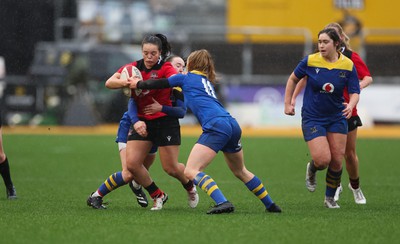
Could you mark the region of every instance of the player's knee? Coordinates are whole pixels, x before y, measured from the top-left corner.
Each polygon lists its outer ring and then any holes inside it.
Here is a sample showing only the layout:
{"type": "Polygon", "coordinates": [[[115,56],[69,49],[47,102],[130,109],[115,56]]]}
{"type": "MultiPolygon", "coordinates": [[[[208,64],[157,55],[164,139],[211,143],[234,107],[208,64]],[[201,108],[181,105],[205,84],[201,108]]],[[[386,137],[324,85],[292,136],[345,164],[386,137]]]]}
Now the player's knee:
{"type": "Polygon", "coordinates": [[[346,162],[351,163],[355,162],[357,160],[357,156],[355,152],[356,151],[346,151],[345,157],[346,161],[346,162]]]}
{"type": "Polygon", "coordinates": [[[331,161],[331,157],[329,156],[326,156],[322,157],[318,157],[314,159],[312,160],[314,160],[314,164],[317,169],[322,170],[328,167],[331,161]]]}
{"type": "Polygon", "coordinates": [[[128,170],[123,170],[122,173],[123,180],[126,182],[132,181],[133,179],[134,178],[132,173],[128,170]]]}
{"type": "Polygon", "coordinates": [[[190,168],[186,167],[184,171],[184,174],[188,179],[193,180],[196,176],[198,172],[197,170],[194,170],[190,168]]]}
{"type": "Polygon", "coordinates": [[[163,169],[168,175],[173,176],[173,177],[177,175],[179,170],[178,171],[178,167],[172,166],[163,166],[163,169]]]}

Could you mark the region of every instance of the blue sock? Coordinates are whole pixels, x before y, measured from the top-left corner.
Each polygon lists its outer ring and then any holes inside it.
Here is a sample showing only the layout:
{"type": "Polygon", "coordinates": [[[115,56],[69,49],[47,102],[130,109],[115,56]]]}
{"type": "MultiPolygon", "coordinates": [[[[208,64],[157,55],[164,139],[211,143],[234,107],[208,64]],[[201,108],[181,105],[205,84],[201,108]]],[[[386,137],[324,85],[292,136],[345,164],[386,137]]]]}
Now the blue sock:
{"type": "Polygon", "coordinates": [[[197,185],[204,191],[215,201],[217,205],[224,202],[227,202],[227,200],[221,191],[218,187],[215,181],[209,176],[202,172],[198,173],[193,181],[196,185],[197,185]]]}
{"type": "Polygon", "coordinates": [[[103,197],[112,191],[123,185],[128,184],[123,180],[122,173],[123,172],[118,172],[109,176],[103,184],[97,190],[100,196],[103,197]]]}
{"type": "Polygon", "coordinates": [[[267,208],[268,208],[274,203],[270,197],[266,189],[263,184],[256,175],[250,181],[245,184],[249,190],[253,192],[262,202],[265,206],[267,208]]]}

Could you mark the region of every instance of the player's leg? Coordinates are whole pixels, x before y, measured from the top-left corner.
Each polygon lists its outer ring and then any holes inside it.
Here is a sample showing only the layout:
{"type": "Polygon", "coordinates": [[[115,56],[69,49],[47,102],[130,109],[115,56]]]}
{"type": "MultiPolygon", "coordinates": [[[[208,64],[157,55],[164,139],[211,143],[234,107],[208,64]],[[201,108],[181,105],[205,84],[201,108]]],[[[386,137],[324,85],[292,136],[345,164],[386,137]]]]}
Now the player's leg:
{"type": "MultiPolygon", "coordinates": [[[[128,112],[125,112],[122,117],[120,121],[117,133],[116,142],[118,143],[118,147],[123,171],[124,170],[127,171],[126,160],[126,147],[128,139],[129,132],[132,130],[131,125],[131,121],[128,112]]],[[[137,201],[139,205],[143,207],[147,207],[148,203],[146,195],[142,190],[142,186],[138,184],[133,180],[129,182],[129,184],[130,188],[134,194],[137,201]]],[[[149,158],[154,160],[154,156],[153,156],[149,158]]],[[[149,163],[145,161],[145,165],[149,163]]],[[[148,157],[145,158],[148,160],[148,157]]],[[[151,162],[149,165],[151,165],[152,161],[151,162]]]]}
{"type": "Polygon", "coordinates": [[[331,208],[337,208],[341,207],[335,202],[334,198],[338,185],[340,184],[342,171],[342,162],[344,158],[344,155],[347,135],[345,134],[327,132],[327,138],[329,143],[329,147],[331,154],[331,161],[328,168],[326,175],[326,184],[325,199],[324,203],[326,207],[331,208]]]}
{"type": "MultiPolygon", "coordinates": [[[[148,206],[148,202],[147,197],[143,190],[143,187],[139,184],[133,179],[132,180],[128,182],[130,188],[132,192],[133,192],[138,203],[141,207],[146,207],[148,206]]],[[[127,171],[128,173],[126,162],[126,143],[119,142],[118,144],[119,148],[119,152],[122,166],[122,169],[127,171]]],[[[151,165],[155,158],[155,154],[148,154],[146,157],[144,165],[148,169],[151,165]]]]}
{"type": "Polygon", "coordinates": [[[329,145],[326,136],[326,125],[330,121],[316,121],[312,119],[304,118],[302,120],[302,130],[304,139],[308,146],[310,153],[311,157],[311,161],[307,163],[306,170],[306,174],[305,181],[306,187],[310,192],[314,192],[316,188],[316,175],[317,171],[327,168],[331,160],[330,156],[329,145]]]}
{"type": "Polygon", "coordinates": [[[224,152],[225,161],[226,161],[230,169],[236,177],[242,181],[251,192],[258,198],[259,198],[266,208],[267,212],[274,212],[278,213],[282,211],[273,201],[270,196],[260,179],[247,169],[244,164],[243,153],[243,149],[238,152],[232,153],[224,152]]]}
{"type": "Polygon", "coordinates": [[[181,143],[180,127],[176,126],[176,120],[166,120],[161,122],[166,126],[158,130],[158,135],[155,139],[156,143],[159,147],[159,154],[161,163],[164,171],[169,175],[175,178],[180,181],[187,194],[188,204],[191,208],[195,208],[199,202],[199,198],[196,187],[193,182],[193,181],[187,178],[184,173],[185,168],[184,164],[178,162],[179,151],[179,147],[181,143]]]}
{"type": "Polygon", "coordinates": [[[307,141],[307,143],[310,153],[312,160],[307,164],[306,171],[306,185],[307,189],[311,192],[315,192],[317,182],[316,181],[316,175],[317,171],[323,170],[328,167],[331,160],[331,156],[329,146],[328,139],[324,136],[319,136],[307,141]]]}
{"type": "Polygon", "coordinates": [[[147,169],[144,165],[144,161],[148,154],[152,146],[152,141],[134,140],[129,140],[127,144],[127,167],[128,171],[134,175],[134,179],[148,191],[150,196],[154,201],[153,206],[150,210],[161,210],[164,204],[168,199],[168,195],[161,190],[155,183],[152,179],[147,169]]]}
{"type": "Polygon", "coordinates": [[[356,152],[357,126],[356,128],[349,132],[347,136],[346,151],[345,153],[346,169],[348,173],[350,182],[349,184],[349,188],[352,192],[354,197],[355,202],[358,204],[366,204],[366,199],[362,191],[361,191],[359,179],[359,161],[356,152]]]}
{"type": "MultiPolygon", "coordinates": [[[[134,179],[134,175],[132,173],[133,169],[129,167],[133,164],[129,160],[129,142],[126,149],[127,151],[126,163],[122,162],[122,171],[114,173],[107,178],[104,183],[100,185],[98,189],[90,195],[87,201],[87,204],[92,207],[98,209],[102,209],[106,207],[102,203],[105,196],[116,189],[126,184],[134,179]]],[[[142,162],[146,156],[150,146],[150,142],[142,141],[134,141],[138,143],[132,146],[137,149],[133,150],[132,149],[134,156],[132,160],[137,160],[138,162],[142,162]],[[138,150],[143,149],[143,152],[138,150]]],[[[138,174],[143,172],[137,170],[138,174]]]]}
{"type": "MultiPolygon", "coordinates": [[[[3,147],[2,132],[1,123],[0,125],[0,173],[3,179],[6,188],[7,198],[11,200],[17,198],[16,190],[13,184],[11,177],[9,164],[8,159],[5,153],[3,147]]],[[[0,119],[1,121],[1,116],[0,119]]]]}
{"type": "Polygon", "coordinates": [[[216,204],[213,208],[208,211],[207,214],[215,214],[233,212],[234,208],[232,204],[227,200],[212,177],[203,172],[203,171],[211,162],[216,155],[216,152],[212,149],[202,144],[196,143],[192,149],[187,162],[185,170],[185,174],[189,179],[193,179],[193,182],[205,192],[213,199],[216,204]]]}

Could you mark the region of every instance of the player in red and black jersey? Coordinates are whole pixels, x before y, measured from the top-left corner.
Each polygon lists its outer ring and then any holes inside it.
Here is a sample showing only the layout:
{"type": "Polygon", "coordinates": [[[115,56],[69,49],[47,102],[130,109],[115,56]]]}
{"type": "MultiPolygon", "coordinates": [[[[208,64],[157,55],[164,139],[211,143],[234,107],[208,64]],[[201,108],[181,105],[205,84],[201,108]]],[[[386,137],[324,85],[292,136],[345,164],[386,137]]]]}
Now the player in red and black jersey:
{"type": "MultiPolygon", "coordinates": [[[[128,137],[126,152],[126,166],[123,170],[112,175],[89,197],[87,203],[94,208],[103,208],[102,199],[106,194],[119,187],[128,183],[133,179],[141,185],[147,190],[154,201],[153,207],[150,210],[160,210],[168,198],[167,194],[157,187],[143,163],[148,153],[153,145],[159,147],[159,154],[163,169],[170,175],[179,180],[187,191],[189,199],[189,205],[193,207],[197,206],[198,200],[198,196],[195,185],[184,174],[185,166],[178,162],[179,146],[181,142],[180,129],[178,118],[169,116],[163,112],[157,112],[153,114],[149,114],[145,112],[145,108],[155,102],[167,106],[172,106],[171,97],[171,88],[151,91],[135,89],[131,91],[132,96],[129,102],[128,108],[130,117],[133,127],[128,137]]],[[[167,78],[177,73],[171,64],[163,61],[163,57],[167,57],[170,52],[171,48],[165,36],[161,34],[146,36],[142,42],[142,49],[143,59],[130,63],[136,66],[141,72],[143,80],[150,79],[167,78]]],[[[129,86],[131,79],[126,80],[120,79],[123,66],[106,81],[106,87],[112,89],[120,89],[129,86]]]]}

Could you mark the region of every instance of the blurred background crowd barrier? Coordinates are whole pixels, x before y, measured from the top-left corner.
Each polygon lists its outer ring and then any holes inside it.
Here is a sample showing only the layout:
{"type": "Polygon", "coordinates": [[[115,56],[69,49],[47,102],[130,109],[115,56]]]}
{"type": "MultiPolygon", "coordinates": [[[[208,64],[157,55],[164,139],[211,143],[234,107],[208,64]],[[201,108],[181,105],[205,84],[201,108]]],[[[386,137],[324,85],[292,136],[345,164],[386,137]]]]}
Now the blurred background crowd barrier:
{"type": "MultiPolygon", "coordinates": [[[[318,31],[331,22],[339,22],[351,39],[351,47],[359,53],[367,64],[375,82],[362,92],[359,108],[364,124],[370,126],[379,123],[400,124],[400,19],[396,17],[400,2],[385,0],[378,1],[366,0],[332,0],[328,1],[308,0],[291,1],[287,0],[153,0],[144,1],[128,0],[18,0],[0,0],[0,14],[2,21],[0,28],[0,96],[4,123],[10,125],[82,125],[87,126],[109,123],[117,123],[126,109],[127,99],[120,90],[112,91],[105,88],[104,83],[121,65],[141,58],[140,40],[148,33],[164,33],[171,43],[174,54],[186,57],[191,51],[202,48],[208,49],[214,56],[219,78],[218,93],[220,98],[241,124],[251,126],[300,126],[301,95],[297,102],[297,116],[291,117],[283,115],[283,103],[284,89],[288,76],[303,57],[315,50],[318,31]]],[[[189,115],[181,122],[190,124],[197,123],[189,115]]]]}

